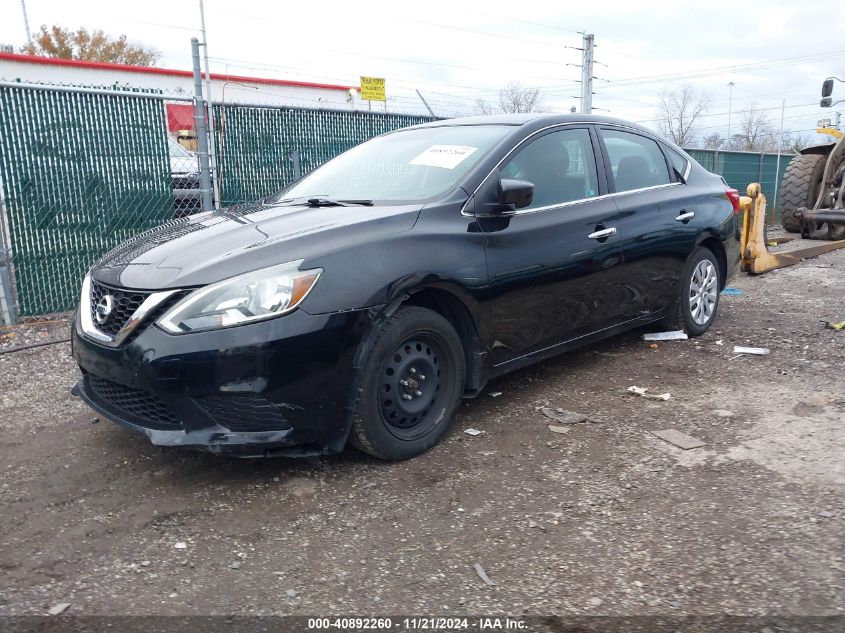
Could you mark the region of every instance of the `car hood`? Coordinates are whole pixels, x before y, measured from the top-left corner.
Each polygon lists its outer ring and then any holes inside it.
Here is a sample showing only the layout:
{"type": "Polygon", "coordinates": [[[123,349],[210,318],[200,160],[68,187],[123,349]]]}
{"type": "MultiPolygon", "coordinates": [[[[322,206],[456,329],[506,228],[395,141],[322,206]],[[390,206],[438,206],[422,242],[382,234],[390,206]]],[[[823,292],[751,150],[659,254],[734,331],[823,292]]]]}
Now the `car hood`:
{"type": "Polygon", "coordinates": [[[126,288],[153,290],[204,285],[243,273],[290,261],[315,257],[392,234],[411,230],[418,216],[421,206],[383,206],[313,207],[253,203],[192,216],[186,220],[173,221],[145,232],[114,248],[92,267],[91,276],[100,283],[126,288]]]}

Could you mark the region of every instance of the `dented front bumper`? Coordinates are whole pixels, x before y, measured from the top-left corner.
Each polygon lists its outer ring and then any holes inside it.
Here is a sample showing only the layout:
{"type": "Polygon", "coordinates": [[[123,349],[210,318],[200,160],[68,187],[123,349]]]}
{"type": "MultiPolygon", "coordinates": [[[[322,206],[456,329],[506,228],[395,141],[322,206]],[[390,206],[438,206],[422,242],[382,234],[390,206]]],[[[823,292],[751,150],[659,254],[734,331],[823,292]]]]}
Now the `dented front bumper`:
{"type": "Polygon", "coordinates": [[[341,451],[347,439],[350,418],[348,409],[354,382],[353,357],[370,318],[367,310],[316,316],[298,310],[288,315],[260,323],[208,332],[171,335],[150,324],[119,348],[106,347],[85,337],[76,318],[72,334],[73,354],[82,372],[82,378],[72,391],[98,413],[131,430],[144,434],[153,444],[191,448],[241,456],[261,456],[271,454],[315,454],[341,451]]]}

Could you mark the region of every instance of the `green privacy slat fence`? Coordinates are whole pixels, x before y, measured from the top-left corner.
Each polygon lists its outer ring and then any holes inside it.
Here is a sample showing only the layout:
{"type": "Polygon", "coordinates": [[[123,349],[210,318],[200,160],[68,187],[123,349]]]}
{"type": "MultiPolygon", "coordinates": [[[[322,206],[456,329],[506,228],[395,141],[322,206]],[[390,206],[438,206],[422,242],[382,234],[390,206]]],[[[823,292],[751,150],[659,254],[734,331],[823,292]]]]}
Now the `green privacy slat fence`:
{"type": "Polygon", "coordinates": [[[44,314],[69,309],[76,303],[82,277],[92,262],[113,246],[142,231],[172,218],[172,200],[164,105],[162,99],[81,92],[0,86],[0,175],[20,313],[24,315],[44,314]]]}
{"type": "MultiPolygon", "coordinates": [[[[232,204],[257,199],[280,189],[294,179],[294,166],[290,158],[291,152],[300,151],[303,174],[353,146],[384,132],[432,120],[428,117],[365,112],[327,111],[304,109],[233,105],[215,105],[214,112],[217,132],[216,147],[224,204],[232,204]]],[[[779,183],[792,155],[781,155],[779,176],[775,176],[777,155],[746,152],[719,152],[708,150],[689,149],[689,153],[707,169],[724,176],[729,185],[743,193],[750,182],[760,182],[770,199],[770,208],[776,209],[775,182],[779,183]]]]}
{"type": "Polygon", "coordinates": [[[688,153],[703,166],[710,171],[722,175],[730,186],[738,190],[741,195],[745,195],[747,185],[753,182],[759,182],[768,199],[769,217],[780,221],[779,201],[775,199],[775,191],[777,187],[779,197],[780,184],[785,170],[793,155],[789,154],[782,154],[780,158],[780,170],[777,170],[778,159],[776,154],[767,153],[737,152],[725,152],[712,150],[686,149],[688,153]]]}
{"type": "Polygon", "coordinates": [[[319,110],[236,105],[214,106],[215,126],[217,130],[216,149],[218,160],[218,173],[222,186],[222,200],[224,205],[254,200],[271,194],[294,180],[294,165],[290,157],[293,151],[299,151],[302,173],[306,173],[349,148],[382,133],[433,120],[429,117],[385,113],[319,110]]]}
{"type": "MultiPolygon", "coordinates": [[[[82,276],[90,264],[115,245],[144,230],[174,218],[174,209],[164,96],[111,94],[108,90],[99,91],[0,85],[0,197],[4,198],[6,228],[11,249],[20,315],[38,315],[70,309],[75,305],[82,276]]],[[[213,109],[218,135],[215,140],[223,204],[245,202],[269,195],[295,179],[291,152],[299,152],[303,174],[347,149],[381,133],[432,120],[428,117],[371,112],[333,111],[283,107],[216,104],[213,109]]],[[[744,193],[747,183],[759,181],[774,203],[776,154],[690,150],[690,154],[708,169],[723,175],[729,184],[744,193]]],[[[781,156],[781,176],[792,157],[781,156]]]]}

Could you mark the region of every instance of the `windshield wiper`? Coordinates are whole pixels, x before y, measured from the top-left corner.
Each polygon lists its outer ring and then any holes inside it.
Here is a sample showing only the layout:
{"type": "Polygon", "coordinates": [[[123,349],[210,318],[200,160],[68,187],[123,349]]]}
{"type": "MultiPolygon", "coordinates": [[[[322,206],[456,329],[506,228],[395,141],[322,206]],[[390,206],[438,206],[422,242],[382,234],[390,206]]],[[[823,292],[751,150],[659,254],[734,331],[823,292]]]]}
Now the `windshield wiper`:
{"type": "Polygon", "coordinates": [[[364,199],[355,200],[349,199],[345,200],[341,200],[325,197],[313,197],[307,199],[307,205],[311,207],[336,206],[373,206],[373,201],[364,199]]]}
{"type": "Polygon", "coordinates": [[[346,206],[372,206],[374,201],[363,199],[348,199],[340,200],[321,195],[312,195],[293,198],[286,198],[273,201],[276,204],[289,206],[305,204],[311,207],[346,206]]]}

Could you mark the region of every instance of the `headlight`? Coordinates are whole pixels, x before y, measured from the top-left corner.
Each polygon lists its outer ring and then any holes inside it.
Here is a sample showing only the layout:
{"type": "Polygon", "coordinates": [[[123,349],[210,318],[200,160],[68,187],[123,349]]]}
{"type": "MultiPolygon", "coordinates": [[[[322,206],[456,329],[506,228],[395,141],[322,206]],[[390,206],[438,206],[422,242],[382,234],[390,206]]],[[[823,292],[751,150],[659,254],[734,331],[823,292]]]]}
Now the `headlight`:
{"type": "Polygon", "coordinates": [[[158,324],[168,332],[176,334],[235,326],[271,318],[290,312],[301,302],[314,286],[323,269],[297,270],[301,260],[240,275],[202,288],[188,295],[159,319],[158,324]]]}

